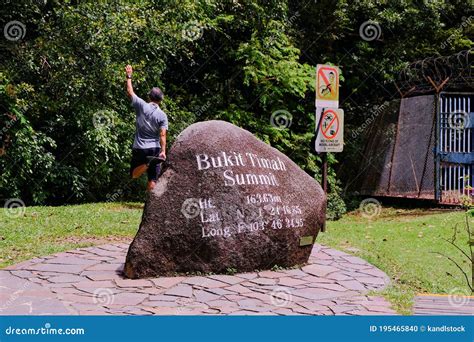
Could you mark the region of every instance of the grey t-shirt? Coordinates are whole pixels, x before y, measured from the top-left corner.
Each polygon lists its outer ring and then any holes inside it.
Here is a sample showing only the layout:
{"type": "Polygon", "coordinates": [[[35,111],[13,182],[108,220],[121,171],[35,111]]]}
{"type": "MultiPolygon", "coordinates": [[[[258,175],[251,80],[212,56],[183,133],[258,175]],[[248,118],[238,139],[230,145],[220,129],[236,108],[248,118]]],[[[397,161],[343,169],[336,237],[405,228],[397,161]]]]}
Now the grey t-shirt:
{"type": "Polygon", "coordinates": [[[160,147],[159,137],[160,137],[160,129],[168,129],[168,120],[166,115],[156,103],[148,103],[136,95],[132,95],[132,106],[134,107],[136,114],[136,131],[132,148],[137,149],[144,149],[160,147]]]}

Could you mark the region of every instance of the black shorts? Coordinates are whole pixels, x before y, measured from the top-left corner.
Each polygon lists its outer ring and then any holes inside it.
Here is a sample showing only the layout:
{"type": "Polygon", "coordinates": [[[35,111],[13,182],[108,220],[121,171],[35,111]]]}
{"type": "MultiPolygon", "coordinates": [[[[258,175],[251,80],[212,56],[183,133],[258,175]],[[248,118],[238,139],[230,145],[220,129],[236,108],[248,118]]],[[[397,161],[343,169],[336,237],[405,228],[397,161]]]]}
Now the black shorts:
{"type": "MultiPolygon", "coordinates": [[[[157,148],[141,149],[132,149],[132,157],[130,167],[130,175],[132,175],[133,170],[138,166],[148,163],[147,157],[151,157],[151,156],[155,157],[159,156],[161,150],[158,146],[157,148]]],[[[147,172],[148,180],[156,180],[160,172],[160,164],[156,164],[156,167],[148,167],[147,172]]]]}

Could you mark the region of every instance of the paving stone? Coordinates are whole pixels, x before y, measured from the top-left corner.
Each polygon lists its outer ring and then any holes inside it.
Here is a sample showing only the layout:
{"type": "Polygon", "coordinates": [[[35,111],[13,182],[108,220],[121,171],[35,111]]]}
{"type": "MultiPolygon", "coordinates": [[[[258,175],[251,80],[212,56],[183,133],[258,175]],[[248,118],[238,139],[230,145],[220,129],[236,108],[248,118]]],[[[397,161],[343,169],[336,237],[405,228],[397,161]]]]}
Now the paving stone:
{"type": "Polygon", "coordinates": [[[214,315],[216,315],[220,313],[221,312],[217,309],[206,309],[202,311],[203,314],[214,315]]]}
{"type": "Polygon", "coordinates": [[[252,292],[252,290],[239,284],[237,284],[224,288],[227,290],[241,294],[246,293],[252,292]]]}
{"type": "Polygon", "coordinates": [[[87,252],[95,254],[99,256],[109,256],[111,253],[111,251],[105,250],[101,248],[97,247],[89,247],[88,249],[87,247],[87,252]]]}
{"type": "Polygon", "coordinates": [[[223,295],[227,295],[234,294],[234,292],[229,291],[223,288],[214,288],[212,289],[206,289],[206,291],[214,294],[222,296],[223,295]]]}
{"type": "Polygon", "coordinates": [[[296,314],[292,309],[288,308],[278,307],[280,308],[273,309],[273,312],[278,314],[281,315],[285,316],[292,315],[296,315],[296,314]]]}
{"type": "Polygon", "coordinates": [[[220,314],[227,315],[237,311],[240,309],[238,306],[233,307],[229,306],[225,307],[221,307],[218,309],[220,313],[220,314]]]}
{"type": "Polygon", "coordinates": [[[171,307],[175,308],[180,306],[180,304],[179,304],[174,301],[145,301],[141,304],[145,307],[171,307]]]}
{"type": "Polygon", "coordinates": [[[184,284],[193,285],[197,285],[201,286],[207,282],[213,280],[203,276],[195,276],[193,277],[184,277],[182,281],[180,281],[184,284]]]}
{"type": "Polygon", "coordinates": [[[372,268],[366,269],[360,271],[361,274],[373,276],[381,278],[385,278],[387,277],[385,273],[380,270],[373,267],[372,268]]]}
{"type": "Polygon", "coordinates": [[[126,279],[121,274],[128,244],[110,244],[105,246],[83,248],[42,258],[15,265],[6,270],[0,270],[0,314],[63,314],[166,315],[239,314],[246,315],[269,314],[283,315],[382,314],[395,314],[388,302],[381,296],[364,296],[368,289],[384,288],[389,282],[388,276],[360,258],[315,244],[308,265],[301,268],[278,271],[266,271],[233,275],[217,275],[194,277],[166,277],[136,280],[126,279]],[[15,305],[2,309],[1,302],[15,305]],[[97,294],[98,289],[105,291],[105,295],[97,294]],[[11,299],[14,292],[21,295],[11,299]]]}
{"type": "Polygon", "coordinates": [[[181,284],[171,288],[165,292],[165,295],[180,297],[186,297],[188,298],[192,296],[193,292],[193,290],[191,286],[181,284]]]}
{"type": "Polygon", "coordinates": [[[340,296],[341,296],[341,292],[337,291],[333,291],[324,289],[312,288],[308,288],[306,289],[298,289],[293,291],[293,293],[297,296],[308,299],[315,300],[319,300],[323,299],[334,298],[340,296]]]}
{"type": "Polygon", "coordinates": [[[226,283],[232,285],[234,285],[240,283],[245,280],[240,277],[228,275],[210,275],[209,278],[226,283]]]}
{"type": "Polygon", "coordinates": [[[323,247],[325,248],[321,248],[321,252],[322,252],[328,255],[335,257],[341,256],[345,256],[347,255],[346,253],[335,249],[327,248],[323,247]]]}
{"type": "Polygon", "coordinates": [[[241,309],[249,310],[257,312],[262,312],[271,310],[271,307],[267,305],[267,306],[261,305],[263,304],[259,301],[254,299],[245,299],[247,300],[242,300],[238,302],[239,307],[243,308],[241,309]]]}
{"type": "Polygon", "coordinates": [[[221,296],[221,298],[224,298],[233,302],[237,302],[241,300],[245,300],[249,298],[243,295],[233,294],[232,294],[230,295],[221,296]]]}
{"type": "Polygon", "coordinates": [[[92,304],[96,304],[94,300],[94,295],[89,293],[88,294],[84,293],[79,294],[77,293],[70,294],[68,293],[62,293],[59,298],[62,301],[74,303],[92,304]]]}
{"type": "Polygon", "coordinates": [[[342,269],[361,270],[370,269],[371,267],[371,266],[367,264],[359,265],[361,264],[356,264],[345,262],[340,262],[339,264],[338,262],[338,267],[340,267],[342,269]]]}
{"type": "Polygon", "coordinates": [[[358,277],[357,280],[358,281],[365,284],[381,285],[385,285],[385,281],[383,278],[371,277],[358,277]]]}
{"type": "Polygon", "coordinates": [[[262,271],[258,273],[258,276],[262,278],[278,278],[285,277],[286,275],[286,274],[282,272],[270,271],[262,271]]]}
{"type": "Polygon", "coordinates": [[[336,280],[336,281],[341,280],[352,280],[353,278],[344,274],[338,273],[335,272],[335,273],[330,274],[326,276],[327,279],[336,280]]]}
{"type": "Polygon", "coordinates": [[[79,282],[83,280],[83,277],[77,275],[69,274],[65,274],[67,275],[62,275],[48,278],[48,281],[52,283],[75,283],[79,282]]]}
{"type": "Polygon", "coordinates": [[[14,276],[8,273],[8,277],[5,277],[0,280],[0,292],[1,290],[2,289],[21,289],[32,285],[29,281],[19,277],[14,276]]]}
{"type": "Polygon", "coordinates": [[[197,287],[204,288],[219,288],[228,286],[228,284],[217,280],[205,277],[195,277],[183,280],[183,283],[187,284],[194,285],[197,287]]]}
{"type": "Polygon", "coordinates": [[[76,288],[116,288],[115,283],[109,280],[97,281],[87,281],[87,279],[82,278],[83,281],[73,284],[76,288]]]}
{"type": "Polygon", "coordinates": [[[27,268],[28,270],[39,271],[48,271],[60,273],[78,274],[79,273],[84,270],[84,265],[70,265],[54,264],[50,264],[44,263],[46,264],[37,264],[30,266],[27,268]]]}
{"type": "Polygon", "coordinates": [[[366,261],[358,257],[352,256],[343,256],[342,258],[349,262],[353,264],[358,264],[363,265],[370,266],[366,261]]]}
{"type": "Polygon", "coordinates": [[[132,287],[136,288],[149,287],[153,287],[154,285],[151,281],[143,279],[116,279],[115,282],[117,286],[122,288],[125,287],[132,287]]]}
{"type": "Polygon", "coordinates": [[[285,270],[284,273],[288,276],[295,278],[298,278],[307,276],[308,274],[304,272],[300,269],[292,269],[288,270],[285,270]]]}
{"type": "Polygon", "coordinates": [[[279,279],[278,284],[278,285],[285,286],[290,286],[305,285],[307,282],[303,280],[295,278],[287,277],[283,277],[279,279]]]}
{"type": "MultiPolygon", "coordinates": [[[[335,283],[338,281],[331,279],[329,279],[325,277],[307,276],[300,279],[304,281],[308,284],[317,283],[326,283],[328,284],[335,283]]],[[[352,279],[351,277],[350,279],[352,279]]]]}
{"type": "Polygon", "coordinates": [[[230,315],[256,315],[260,314],[256,311],[246,310],[237,310],[239,311],[235,311],[231,313],[228,314],[230,315]]]}
{"type": "Polygon", "coordinates": [[[145,310],[150,312],[156,315],[176,315],[177,313],[177,312],[176,308],[166,307],[146,307],[145,310]]]}
{"type": "Polygon", "coordinates": [[[150,279],[156,286],[159,286],[165,288],[170,288],[181,282],[186,278],[184,277],[164,277],[160,278],[156,278],[150,279]]]}
{"type": "Polygon", "coordinates": [[[338,281],[338,284],[350,290],[362,291],[366,291],[366,288],[359,282],[355,280],[346,280],[344,281],[338,281]]]}
{"type": "MultiPolygon", "coordinates": [[[[12,275],[22,278],[28,278],[34,275],[32,273],[31,271],[21,270],[13,270],[9,272],[12,275]]],[[[3,272],[1,273],[5,273],[5,277],[9,276],[8,275],[8,272],[3,272]]],[[[0,278],[0,285],[1,283],[1,276],[0,278]]]]}
{"type": "Polygon", "coordinates": [[[330,306],[330,309],[336,314],[341,314],[341,313],[353,311],[363,309],[363,307],[358,305],[347,305],[341,304],[343,305],[338,305],[330,306]]]}
{"type": "MultiPolygon", "coordinates": [[[[360,306],[366,309],[364,310],[370,311],[375,313],[379,312],[380,313],[386,313],[386,312],[390,313],[395,312],[387,305],[381,305],[383,306],[375,305],[362,305],[360,306]]],[[[471,309],[471,314],[473,314],[474,313],[471,309]]]]}
{"type": "Polygon", "coordinates": [[[113,271],[122,272],[123,270],[124,265],[123,263],[117,264],[119,263],[103,263],[99,264],[92,266],[86,268],[87,271],[113,271]]]}
{"type": "Polygon", "coordinates": [[[238,304],[236,302],[228,301],[230,300],[217,299],[219,300],[214,300],[210,301],[207,303],[210,308],[218,308],[220,309],[228,307],[238,308],[238,304]]]}
{"type": "Polygon", "coordinates": [[[298,305],[303,307],[303,308],[312,311],[310,312],[323,311],[329,310],[329,307],[324,305],[319,304],[319,302],[305,301],[301,302],[298,302],[298,305]]]}
{"type": "Polygon", "coordinates": [[[214,300],[219,299],[221,296],[207,292],[208,291],[198,290],[194,290],[194,296],[198,302],[206,302],[214,300]]]}
{"type": "Polygon", "coordinates": [[[319,260],[331,260],[332,262],[333,258],[333,257],[323,252],[319,252],[314,254],[314,259],[319,260]]]}
{"type": "Polygon", "coordinates": [[[8,266],[2,269],[5,270],[3,271],[18,269],[26,269],[30,266],[35,264],[35,263],[40,261],[33,262],[33,260],[29,260],[29,261],[20,262],[20,263],[13,265],[8,266]]]}
{"type": "Polygon", "coordinates": [[[318,277],[324,277],[331,273],[338,271],[339,271],[339,269],[335,267],[330,266],[318,265],[309,265],[304,267],[301,269],[305,272],[318,277]]]}
{"type": "Polygon", "coordinates": [[[311,287],[314,287],[326,289],[336,291],[347,291],[347,288],[344,287],[338,284],[332,284],[318,283],[315,283],[311,284],[311,287]]]}
{"type": "MultiPolygon", "coordinates": [[[[251,293],[247,293],[242,296],[244,296],[248,298],[252,298],[257,299],[266,304],[272,304],[277,301],[281,301],[280,296],[279,298],[278,293],[257,293],[253,292],[251,293]]],[[[284,293],[285,297],[289,297],[288,303],[291,302],[292,296],[290,296],[286,293],[284,293]]],[[[284,305],[285,308],[289,305],[284,305]]]]}
{"type": "Polygon", "coordinates": [[[294,308],[293,311],[294,312],[306,315],[322,315],[322,312],[320,311],[315,311],[308,309],[300,307],[298,308],[294,308]]]}
{"type": "Polygon", "coordinates": [[[310,263],[313,264],[317,264],[321,265],[326,266],[334,264],[334,261],[332,260],[319,260],[315,258],[315,259],[310,260],[310,263]]]}
{"type": "Polygon", "coordinates": [[[276,279],[266,278],[259,278],[261,277],[250,280],[250,282],[255,284],[262,285],[273,285],[277,283],[277,281],[276,279]]]}
{"type": "Polygon", "coordinates": [[[120,294],[113,295],[113,304],[122,305],[136,305],[140,304],[143,300],[147,298],[148,296],[144,294],[132,293],[118,293],[120,294]]]}
{"type": "Polygon", "coordinates": [[[240,273],[242,274],[238,274],[238,277],[246,279],[253,279],[257,277],[258,275],[255,273],[240,273]]]}
{"type": "Polygon", "coordinates": [[[152,287],[148,287],[146,288],[142,288],[137,290],[138,293],[142,293],[150,295],[156,295],[163,294],[166,290],[167,289],[152,287]]]}
{"type": "Polygon", "coordinates": [[[81,273],[81,277],[82,276],[86,277],[94,281],[107,280],[124,279],[122,276],[117,273],[113,272],[95,271],[85,271],[81,273]]]}
{"type": "Polygon", "coordinates": [[[50,264],[54,264],[73,265],[77,265],[90,266],[94,265],[98,263],[98,261],[91,260],[85,259],[87,258],[82,258],[75,256],[66,256],[62,257],[57,257],[49,259],[48,259],[47,263],[50,264]]]}
{"type": "Polygon", "coordinates": [[[166,295],[162,294],[158,295],[153,295],[149,296],[148,300],[151,301],[175,301],[177,300],[175,296],[166,295]]]}

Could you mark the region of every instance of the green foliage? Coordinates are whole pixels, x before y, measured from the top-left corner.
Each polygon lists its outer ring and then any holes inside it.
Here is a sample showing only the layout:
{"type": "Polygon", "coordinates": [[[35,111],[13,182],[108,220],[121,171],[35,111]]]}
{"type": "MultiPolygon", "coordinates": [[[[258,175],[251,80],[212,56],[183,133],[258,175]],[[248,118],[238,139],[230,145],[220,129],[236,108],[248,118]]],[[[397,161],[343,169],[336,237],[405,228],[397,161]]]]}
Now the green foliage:
{"type": "MultiPolygon", "coordinates": [[[[46,2],[14,1],[1,9],[2,22],[21,21],[26,27],[25,37],[17,41],[3,41],[0,81],[2,137],[0,141],[0,165],[1,169],[0,198],[18,197],[30,204],[58,204],[101,200],[142,199],[143,183],[129,180],[128,164],[134,127],[134,114],[124,91],[124,66],[129,63],[135,67],[134,86],[137,93],[144,98],[152,86],[160,86],[165,92],[164,107],[169,117],[171,142],[185,127],[199,120],[223,119],[249,130],[261,139],[289,156],[309,174],[320,181],[321,158],[310,153],[310,144],[314,129],[314,73],[316,63],[331,63],[340,65],[344,76],[341,91],[341,101],[348,125],[356,125],[364,120],[366,105],[394,93],[387,84],[406,62],[433,54],[445,55],[471,46],[472,25],[461,26],[473,9],[466,3],[386,1],[275,1],[252,0],[196,1],[190,0],[117,2],[65,1],[52,0],[46,2]],[[366,20],[376,20],[384,32],[379,40],[370,42],[360,39],[359,25],[366,20]],[[289,123],[283,128],[271,124],[272,114],[279,111],[288,113],[289,123]]],[[[337,219],[345,209],[340,195],[342,191],[335,168],[339,160],[354,156],[355,147],[349,155],[329,155],[329,217],[337,219]]]]}

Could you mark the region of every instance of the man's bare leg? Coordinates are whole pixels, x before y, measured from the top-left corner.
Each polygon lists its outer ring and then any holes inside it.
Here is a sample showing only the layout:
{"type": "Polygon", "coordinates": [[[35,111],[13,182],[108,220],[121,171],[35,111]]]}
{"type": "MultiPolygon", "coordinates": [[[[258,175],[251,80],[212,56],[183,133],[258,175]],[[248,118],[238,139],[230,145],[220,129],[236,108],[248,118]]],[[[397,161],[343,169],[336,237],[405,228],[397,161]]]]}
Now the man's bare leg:
{"type": "Polygon", "coordinates": [[[143,164],[138,166],[132,171],[132,178],[135,179],[140,177],[143,173],[147,171],[148,167],[148,165],[147,164],[143,164]]]}

